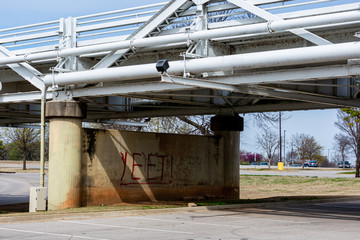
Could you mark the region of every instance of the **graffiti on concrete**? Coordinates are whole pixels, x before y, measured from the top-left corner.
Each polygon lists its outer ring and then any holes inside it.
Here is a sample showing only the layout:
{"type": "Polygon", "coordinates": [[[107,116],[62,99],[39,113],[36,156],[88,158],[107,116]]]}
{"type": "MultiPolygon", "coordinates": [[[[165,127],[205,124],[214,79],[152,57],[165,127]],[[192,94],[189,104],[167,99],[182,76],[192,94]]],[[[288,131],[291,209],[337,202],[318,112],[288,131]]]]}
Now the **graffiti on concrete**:
{"type": "Polygon", "coordinates": [[[197,157],[177,157],[170,154],[150,153],[138,153],[120,152],[121,160],[121,185],[149,184],[171,184],[173,178],[174,168],[184,168],[184,164],[188,168],[194,165],[201,165],[201,159],[197,157]]]}

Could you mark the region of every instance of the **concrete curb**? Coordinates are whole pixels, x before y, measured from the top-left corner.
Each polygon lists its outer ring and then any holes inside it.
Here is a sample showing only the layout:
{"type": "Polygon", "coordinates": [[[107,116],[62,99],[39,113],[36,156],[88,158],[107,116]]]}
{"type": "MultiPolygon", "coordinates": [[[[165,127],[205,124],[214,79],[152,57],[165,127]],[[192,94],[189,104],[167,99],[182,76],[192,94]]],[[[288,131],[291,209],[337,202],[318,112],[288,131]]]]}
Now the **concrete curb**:
{"type": "Polygon", "coordinates": [[[250,208],[284,207],[291,206],[301,206],[309,204],[315,204],[333,202],[356,201],[360,201],[360,197],[343,197],[345,198],[329,199],[294,201],[296,200],[273,202],[243,204],[235,204],[227,205],[207,206],[189,207],[173,208],[152,209],[140,210],[133,210],[105,211],[81,213],[38,213],[32,214],[28,213],[23,215],[21,214],[16,214],[0,217],[0,224],[6,224],[26,222],[37,221],[50,221],[71,220],[75,220],[93,218],[97,218],[135,216],[139,216],[174,213],[185,212],[202,212],[218,210],[226,210],[250,208]]]}

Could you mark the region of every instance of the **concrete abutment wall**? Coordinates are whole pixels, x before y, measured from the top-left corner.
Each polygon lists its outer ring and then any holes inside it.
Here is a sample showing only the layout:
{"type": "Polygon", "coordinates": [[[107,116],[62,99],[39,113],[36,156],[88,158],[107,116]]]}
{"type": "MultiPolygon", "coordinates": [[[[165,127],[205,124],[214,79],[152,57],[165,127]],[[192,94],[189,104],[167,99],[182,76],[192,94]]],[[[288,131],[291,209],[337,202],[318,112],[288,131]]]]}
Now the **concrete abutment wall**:
{"type": "Polygon", "coordinates": [[[170,200],[182,200],[187,198],[208,197],[218,197],[224,195],[224,139],[220,137],[209,137],[182,135],[129,132],[113,130],[101,130],[85,129],[84,134],[84,140],[82,163],[82,173],[84,185],[82,189],[82,204],[87,205],[111,204],[119,202],[170,200]]]}
{"type": "Polygon", "coordinates": [[[50,119],[50,147],[48,207],[49,210],[125,202],[173,200],[179,200],[203,197],[207,198],[220,197],[239,198],[239,131],[217,131],[217,136],[211,137],[184,135],[131,132],[112,130],[81,129],[81,121],[83,114],[82,104],[73,101],[55,102],[48,104],[47,115],[50,119]],[[48,108],[53,107],[54,111],[48,108]]]}

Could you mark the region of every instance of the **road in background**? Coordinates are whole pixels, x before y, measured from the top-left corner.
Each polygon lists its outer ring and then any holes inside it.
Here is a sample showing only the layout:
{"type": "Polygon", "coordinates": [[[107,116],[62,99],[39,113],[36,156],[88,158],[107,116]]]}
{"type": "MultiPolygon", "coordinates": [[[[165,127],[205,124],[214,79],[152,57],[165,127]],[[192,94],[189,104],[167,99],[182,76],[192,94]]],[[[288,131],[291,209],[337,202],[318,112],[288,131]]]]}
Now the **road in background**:
{"type": "Polygon", "coordinates": [[[343,174],[341,173],[354,172],[354,169],[345,170],[336,168],[306,168],[303,170],[300,168],[292,168],[294,167],[287,168],[283,171],[278,171],[276,166],[271,166],[271,170],[267,170],[267,167],[253,166],[240,166],[240,175],[268,175],[285,176],[289,176],[312,177],[318,177],[341,178],[354,178],[356,174],[343,174]]]}
{"type": "MultiPolygon", "coordinates": [[[[4,168],[22,168],[23,166],[23,162],[21,161],[12,161],[0,160],[0,173],[3,167],[4,168]]],[[[26,168],[29,169],[40,169],[40,162],[38,161],[27,161],[26,164],[26,168]]],[[[48,168],[47,164],[48,165],[46,161],[45,168],[46,169],[48,168]]]]}
{"type": "MultiPolygon", "coordinates": [[[[0,205],[20,203],[24,203],[29,202],[29,195],[30,187],[34,186],[35,187],[39,186],[40,178],[40,173],[17,173],[13,174],[5,173],[0,173],[0,205]]],[[[45,180],[47,184],[47,176],[45,180]]]]}

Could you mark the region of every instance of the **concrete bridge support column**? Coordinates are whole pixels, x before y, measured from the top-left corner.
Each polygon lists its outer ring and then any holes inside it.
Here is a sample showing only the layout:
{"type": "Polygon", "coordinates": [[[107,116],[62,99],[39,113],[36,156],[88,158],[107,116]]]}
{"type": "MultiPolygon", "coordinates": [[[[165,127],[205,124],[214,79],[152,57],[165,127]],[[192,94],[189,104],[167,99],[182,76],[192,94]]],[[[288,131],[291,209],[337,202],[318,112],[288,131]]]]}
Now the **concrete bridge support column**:
{"type": "Polygon", "coordinates": [[[48,199],[48,210],[53,210],[77,207],[81,205],[80,199],[81,187],[81,163],[82,141],[82,119],[86,117],[86,104],[71,100],[67,100],[65,101],[52,101],[47,103],[46,110],[46,116],[50,119],[49,134],[49,166],[48,199]]]}
{"type": "Polygon", "coordinates": [[[233,116],[221,115],[217,115],[211,119],[211,129],[215,131],[215,135],[223,138],[224,150],[224,193],[226,198],[237,199],[240,197],[239,180],[240,182],[240,170],[239,166],[240,160],[240,131],[243,131],[243,119],[237,115],[233,116]]]}

